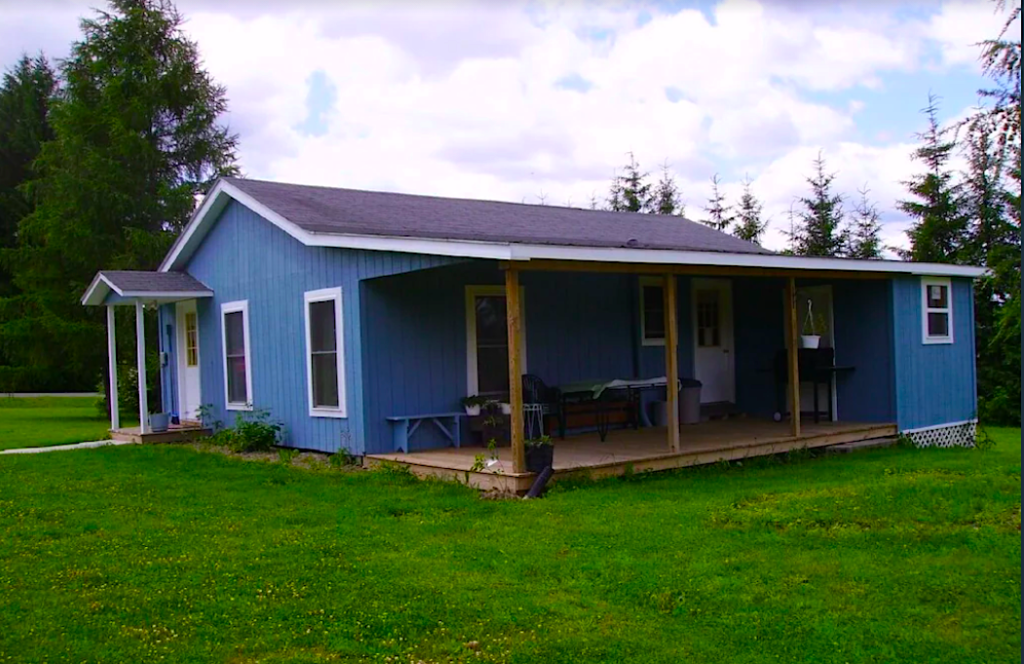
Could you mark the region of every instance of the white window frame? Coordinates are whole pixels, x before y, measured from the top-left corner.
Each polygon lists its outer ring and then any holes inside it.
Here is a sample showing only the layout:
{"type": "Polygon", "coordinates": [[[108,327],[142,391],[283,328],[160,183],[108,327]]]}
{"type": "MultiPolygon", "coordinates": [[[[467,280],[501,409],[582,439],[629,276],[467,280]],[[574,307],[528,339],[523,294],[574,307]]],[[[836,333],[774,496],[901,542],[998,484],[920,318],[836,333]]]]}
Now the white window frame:
{"type": "Polygon", "coordinates": [[[253,411],[252,367],[252,348],[250,339],[248,300],[222,303],[220,317],[222,337],[222,345],[221,349],[223,361],[225,408],[229,411],[253,411]],[[228,372],[229,374],[226,341],[226,314],[241,312],[243,321],[243,337],[245,348],[246,392],[247,399],[246,403],[233,402],[229,401],[228,372]]]}
{"type": "Polygon", "coordinates": [[[926,277],[921,279],[922,325],[922,342],[927,345],[942,344],[954,344],[953,290],[951,280],[947,278],[926,277]],[[928,327],[928,317],[930,313],[942,313],[947,315],[948,329],[948,334],[943,336],[930,335],[928,327]],[[943,308],[929,307],[928,288],[932,286],[944,286],[947,290],[947,306],[943,308]]]}
{"type": "Polygon", "coordinates": [[[345,362],[343,296],[342,287],[335,287],[304,292],[304,312],[306,343],[306,363],[309,416],[316,417],[347,418],[347,396],[345,370],[345,362]],[[338,402],[338,407],[315,406],[313,380],[310,305],[314,303],[333,300],[335,309],[336,347],[338,402]]]}
{"type": "MultiPolygon", "coordinates": [[[[475,299],[479,296],[506,296],[504,286],[479,285],[467,285],[465,289],[467,356],[467,396],[479,395],[478,376],[478,365],[476,336],[475,299]]],[[[527,374],[526,331],[526,310],[525,291],[524,287],[520,286],[520,344],[519,352],[520,362],[523,374],[527,374]]]]}
{"type": "MultiPolygon", "coordinates": [[[[659,277],[646,276],[639,279],[639,313],[641,342],[642,346],[655,347],[664,347],[665,343],[665,338],[647,338],[646,329],[645,302],[645,287],[652,286],[656,286],[662,289],[662,296],[664,299],[664,293],[665,283],[664,279],[659,277]]],[[[662,307],[664,310],[664,303],[662,307]]]]}

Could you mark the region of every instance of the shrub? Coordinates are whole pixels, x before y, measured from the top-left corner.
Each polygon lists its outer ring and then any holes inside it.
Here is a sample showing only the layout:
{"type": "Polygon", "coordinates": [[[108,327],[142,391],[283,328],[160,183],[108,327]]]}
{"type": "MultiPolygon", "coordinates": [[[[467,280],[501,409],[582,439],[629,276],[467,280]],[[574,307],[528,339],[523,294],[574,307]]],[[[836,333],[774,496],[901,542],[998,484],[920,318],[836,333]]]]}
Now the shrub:
{"type": "Polygon", "coordinates": [[[211,443],[224,446],[237,453],[269,451],[281,442],[281,433],[283,429],[281,423],[270,421],[269,412],[263,408],[245,413],[238,413],[234,428],[229,428],[218,431],[209,439],[211,443]]]}

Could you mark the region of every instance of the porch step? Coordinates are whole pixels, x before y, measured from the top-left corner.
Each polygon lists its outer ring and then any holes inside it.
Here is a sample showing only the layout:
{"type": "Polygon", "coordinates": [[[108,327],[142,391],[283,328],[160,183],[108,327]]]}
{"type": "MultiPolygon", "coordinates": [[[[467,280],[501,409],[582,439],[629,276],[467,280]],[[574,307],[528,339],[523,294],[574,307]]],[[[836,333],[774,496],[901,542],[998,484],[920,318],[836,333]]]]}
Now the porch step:
{"type": "Polygon", "coordinates": [[[834,445],[825,448],[826,453],[833,454],[844,454],[862,450],[895,446],[898,442],[897,437],[885,437],[834,445]]]}

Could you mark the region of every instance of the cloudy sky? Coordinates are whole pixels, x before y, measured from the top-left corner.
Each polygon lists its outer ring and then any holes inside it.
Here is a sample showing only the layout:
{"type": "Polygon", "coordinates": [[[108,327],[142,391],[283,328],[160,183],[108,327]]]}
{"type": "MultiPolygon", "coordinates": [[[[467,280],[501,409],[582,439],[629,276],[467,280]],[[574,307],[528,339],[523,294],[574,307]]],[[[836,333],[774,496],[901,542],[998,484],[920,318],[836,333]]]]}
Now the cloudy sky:
{"type": "MultiPolygon", "coordinates": [[[[243,0],[180,0],[187,33],[198,42],[207,68],[228,89],[231,111],[226,120],[240,136],[242,170],[250,177],[359,188],[580,206],[606,194],[609,180],[632,151],[642,166],[656,174],[666,163],[679,181],[690,218],[703,218],[711,175],[719,173],[728,196],[737,197],[743,177],[749,176],[772,221],[767,246],[779,248],[792,200],[805,192],[813,158],[821,149],[841,191],[853,197],[866,184],[882,211],[887,242],[902,245],[905,221],[894,207],[915,167],[910,158],[930,90],[942,98],[942,120],[954,121],[975,106],[981,81],[975,42],[996,35],[1003,21],[990,0],[937,0],[918,2],[782,0],[648,3],[467,1],[356,2],[243,0]]],[[[23,51],[61,58],[79,34],[77,21],[99,3],[46,0],[4,2],[0,18],[0,64],[10,66],[23,51]]]]}

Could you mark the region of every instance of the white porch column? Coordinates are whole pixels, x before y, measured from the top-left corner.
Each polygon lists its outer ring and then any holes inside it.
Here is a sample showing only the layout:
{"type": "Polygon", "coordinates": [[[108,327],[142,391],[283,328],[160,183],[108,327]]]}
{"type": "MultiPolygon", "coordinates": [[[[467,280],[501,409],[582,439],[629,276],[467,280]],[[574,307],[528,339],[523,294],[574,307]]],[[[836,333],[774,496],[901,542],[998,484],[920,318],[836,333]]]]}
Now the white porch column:
{"type": "Polygon", "coordinates": [[[117,429],[120,425],[119,416],[118,393],[117,366],[116,353],[115,310],[114,305],[107,305],[107,324],[108,358],[109,398],[111,429],[117,429]]]}
{"type": "Polygon", "coordinates": [[[145,339],[145,329],[144,310],[142,301],[137,301],[135,305],[136,316],[137,360],[139,407],[140,432],[144,434],[149,432],[147,393],[145,339]]]}

